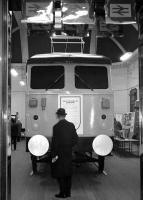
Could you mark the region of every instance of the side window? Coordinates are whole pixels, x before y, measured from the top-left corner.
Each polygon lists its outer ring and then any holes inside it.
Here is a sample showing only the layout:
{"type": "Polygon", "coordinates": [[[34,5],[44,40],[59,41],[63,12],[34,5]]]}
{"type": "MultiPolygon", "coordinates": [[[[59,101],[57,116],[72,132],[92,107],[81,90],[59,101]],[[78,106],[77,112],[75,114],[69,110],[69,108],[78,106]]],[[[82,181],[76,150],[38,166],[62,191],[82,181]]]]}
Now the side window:
{"type": "Polygon", "coordinates": [[[79,89],[107,89],[108,87],[108,75],[107,68],[103,66],[76,66],[75,69],[75,87],[79,89]]]}
{"type": "Polygon", "coordinates": [[[31,69],[31,74],[30,87],[33,89],[60,89],[64,88],[64,67],[62,66],[33,66],[31,69]]]}

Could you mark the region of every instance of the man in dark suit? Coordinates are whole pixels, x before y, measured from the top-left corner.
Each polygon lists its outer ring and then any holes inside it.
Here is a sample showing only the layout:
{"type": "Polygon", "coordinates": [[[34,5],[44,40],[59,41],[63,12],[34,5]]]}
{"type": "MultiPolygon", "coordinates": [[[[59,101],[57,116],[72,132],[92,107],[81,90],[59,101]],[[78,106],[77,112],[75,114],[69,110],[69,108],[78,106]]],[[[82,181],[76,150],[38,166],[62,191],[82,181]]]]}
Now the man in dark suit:
{"type": "Polygon", "coordinates": [[[71,195],[71,187],[72,167],[72,147],[77,144],[78,138],[75,127],[73,123],[69,122],[65,119],[66,114],[65,109],[61,108],[59,108],[56,113],[57,117],[59,121],[58,123],[54,125],[53,130],[53,134],[51,147],[52,159],[52,176],[58,180],[60,192],[54,196],[58,197],[56,198],[63,198],[70,197],[71,195]]]}
{"type": "Polygon", "coordinates": [[[14,146],[14,150],[16,150],[17,139],[18,133],[18,124],[17,124],[15,119],[11,118],[11,144],[15,145],[14,146]]]}

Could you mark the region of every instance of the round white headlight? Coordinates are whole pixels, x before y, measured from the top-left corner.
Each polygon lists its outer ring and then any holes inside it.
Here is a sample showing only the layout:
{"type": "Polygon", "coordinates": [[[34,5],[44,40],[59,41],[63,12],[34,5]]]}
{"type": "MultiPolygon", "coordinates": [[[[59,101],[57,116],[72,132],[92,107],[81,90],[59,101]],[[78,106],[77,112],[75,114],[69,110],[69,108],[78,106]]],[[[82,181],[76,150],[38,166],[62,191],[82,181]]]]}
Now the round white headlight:
{"type": "Polygon", "coordinates": [[[100,155],[101,156],[105,156],[109,154],[112,150],[113,146],[113,143],[110,137],[106,135],[98,135],[93,141],[92,146],[96,154],[100,155]]]}
{"type": "Polygon", "coordinates": [[[48,151],[49,147],[49,142],[47,138],[45,136],[41,135],[36,135],[32,137],[31,137],[28,143],[28,148],[31,154],[35,155],[36,156],[42,156],[48,151]]]}

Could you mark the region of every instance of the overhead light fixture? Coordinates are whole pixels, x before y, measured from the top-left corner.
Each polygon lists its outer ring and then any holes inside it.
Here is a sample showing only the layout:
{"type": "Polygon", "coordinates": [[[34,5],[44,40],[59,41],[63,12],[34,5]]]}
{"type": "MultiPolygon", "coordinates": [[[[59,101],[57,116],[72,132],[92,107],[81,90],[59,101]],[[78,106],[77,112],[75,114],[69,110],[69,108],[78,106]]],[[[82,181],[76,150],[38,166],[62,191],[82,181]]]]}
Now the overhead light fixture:
{"type": "Polygon", "coordinates": [[[20,21],[23,23],[39,23],[44,24],[53,23],[53,4],[52,0],[49,4],[46,2],[36,2],[38,3],[30,2],[26,2],[26,16],[20,21]]]}
{"type": "Polygon", "coordinates": [[[86,37],[89,37],[90,36],[89,32],[87,32],[86,37]]]}
{"type": "Polygon", "coordinates": [[[18,76],[18,72],[14,69],[11,69],[11,75],[15,77],[18,76]]]}
{"type": "Polygon", "coordinates": [[[68,9],[68,8],[64,6],[63,8],[62,6],[62,12],[66,12],[68,9]]]}
{"type": "Polygon", "coordinates": [[[25,86],[25,82],[24,81],[20,81],[20,85],[23,86],[25,86]]]}
{"type": "Polygon", "coordinates": [[[129,59],[132,55],[132,52],[127,52],[120,57],[120,61],[125,61],[129,59]]]}

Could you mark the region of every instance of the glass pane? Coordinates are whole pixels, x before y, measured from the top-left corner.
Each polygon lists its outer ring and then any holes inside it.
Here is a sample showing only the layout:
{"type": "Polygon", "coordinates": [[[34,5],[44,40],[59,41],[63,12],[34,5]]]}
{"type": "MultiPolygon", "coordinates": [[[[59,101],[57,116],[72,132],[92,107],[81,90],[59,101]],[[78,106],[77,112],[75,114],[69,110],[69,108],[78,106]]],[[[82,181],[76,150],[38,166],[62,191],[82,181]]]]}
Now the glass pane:
{"type": "Polygon", "coordinates": [[[62,66],[33,66],[31,69],[31,81],[30,85],[32,89],[60,89],[64,88],[64,67],[62,66]]]}
{"type": "Polygon", "coordinates": [[[102,66],[76,66],[75,69],[75,87],[81,89],[107,89],[108,87],[108,77],[107,68],[102,66]]]}

